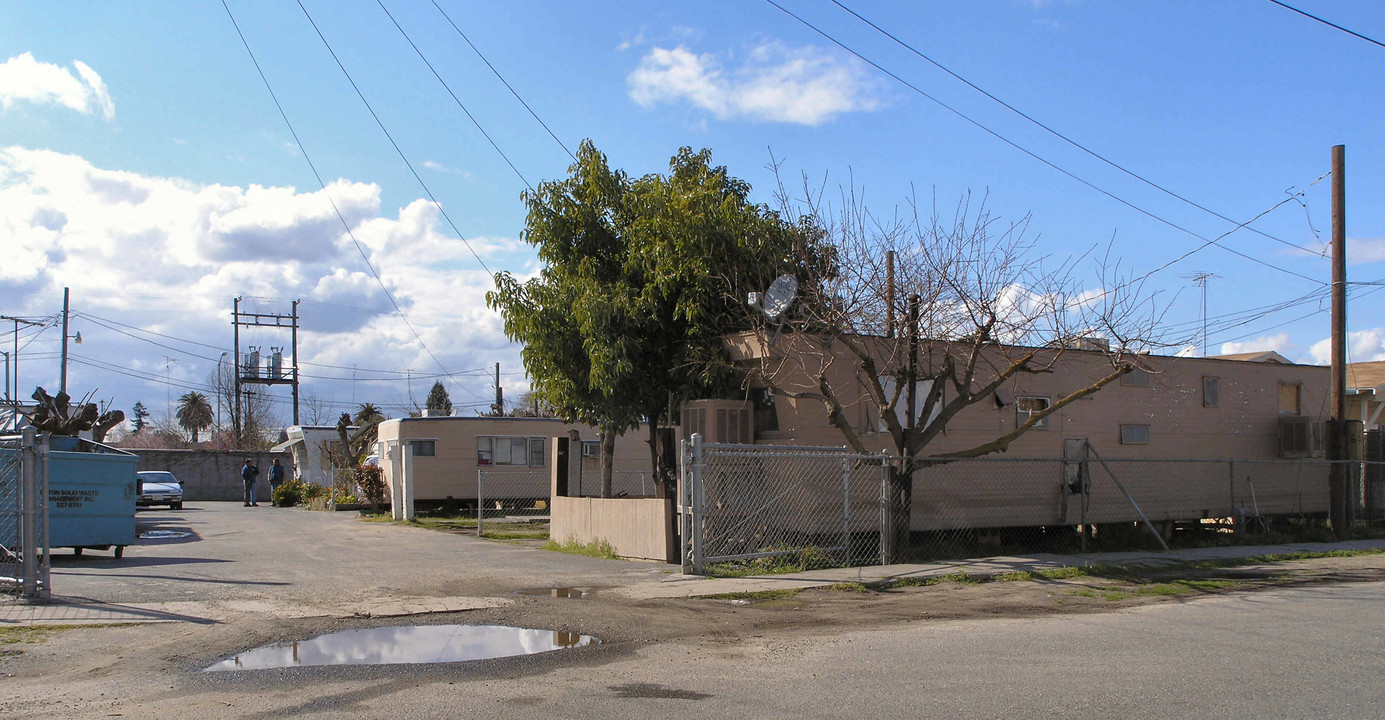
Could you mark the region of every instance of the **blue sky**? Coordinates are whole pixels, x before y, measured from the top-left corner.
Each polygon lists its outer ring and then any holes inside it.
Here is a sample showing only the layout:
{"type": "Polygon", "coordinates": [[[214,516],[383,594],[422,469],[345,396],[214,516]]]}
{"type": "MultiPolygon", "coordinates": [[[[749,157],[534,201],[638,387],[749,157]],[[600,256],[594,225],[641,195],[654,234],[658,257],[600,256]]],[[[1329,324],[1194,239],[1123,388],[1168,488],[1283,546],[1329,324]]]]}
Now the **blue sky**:
{"type": "MultiPolygon", "coordinates": [[[[202,385],[230,344],[231,298],[265,312],[287,311],[289,299],[302,299],[305,391],[337,410],[370,400],[397,414],[443,373],[455,404],[489,404],[496,361],[509,398],[527,387],[517,353],[481,299],[491,283],[472,251],[492,270],[534,273],[534,253],[522,242],[524,185],[563,176],[577,143],[586,137],[630,174],[662,171],[679,146],[705,147],[769,202],[771,152],[787,176],[861,185],[876,211],[888,211],[912,191],[949,203],[966,192],[988,193],[991,211],[1011,220],[1029,213],[1037,252],[1061,259],[1110,242],[1125,269],[1144,273],[1275,206],[1252,226],[1276,240],[1241,229],[1220,243],[1262,263],[1209,246],[1150,278],[1166,302],[1170,336],[1192,339],[1201,297],[1188,275],[1209,271],[1210,353],[1272,348],[1302,362],[1325,362],[1327,260],[1293,246],[1321,248],[1331,225],[1327,174],[1331,145],[1346,144],[1350,279],[1385,280],[1385,169],[1379,86],[1385,50],[1262,0],[1139,3],[1084,0],[842,3],[972,83],[1114,163],[1236,222],[1219,219],[1132,177],[1030,123],[913,54],[827,0],[779,0],[783,7],[938,101],[923,97],[767,2],[464,3],[426,0],[387,0],[383,3],[454,93],[455,101],[376,2],[303,1],[317,26],[456,228],[442,218],[360,100],[296,3],[231,2],[230,7],[283,107],[363,249],[348,240],[220,3],[0,4],[0,242],[9,257],[0,272],[0,314],[47,319],[60,310],[62,287],[70,286],[84,343],[75,347],[69,385],[126,409],[138,399],[161,413],[166,399],[202,385]],[[450,24],[456,24],[562,142],[553,140],[450,24]],[[366,267],[360,253],[368,255],[415,330],[405,326],[366,267]],[[459,100],[515,167],[510,167],[457,105],[459,100]]],[[[1353,287],[1351,360],[1385,359],[1385,315],[1373,285],[1353,287]]],[[[56,387],[59,330],[20,332],[20,385],[56,387]]],[[[1299,0],[1290,4],[1377,39],[1385,38],[1385,5],[1299,0]]],[[[284,337],[250,332],[242,344],[275,345],[284,337]]]]}

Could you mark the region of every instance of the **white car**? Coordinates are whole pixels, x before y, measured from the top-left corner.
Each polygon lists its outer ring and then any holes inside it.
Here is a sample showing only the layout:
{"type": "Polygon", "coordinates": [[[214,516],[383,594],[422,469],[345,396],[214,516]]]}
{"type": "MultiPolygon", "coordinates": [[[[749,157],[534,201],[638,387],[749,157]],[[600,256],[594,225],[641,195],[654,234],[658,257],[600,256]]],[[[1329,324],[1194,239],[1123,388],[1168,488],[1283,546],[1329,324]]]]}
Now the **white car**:
{"type": "Polygon", "coordinates": [[[164,471],[142,471],[137,473],[139,492],[137,499],[137,507],[148,507],[158,505],[168,505],[171,509],[178,510],[183,507],[183,483],[170,472],[164,471]]]}

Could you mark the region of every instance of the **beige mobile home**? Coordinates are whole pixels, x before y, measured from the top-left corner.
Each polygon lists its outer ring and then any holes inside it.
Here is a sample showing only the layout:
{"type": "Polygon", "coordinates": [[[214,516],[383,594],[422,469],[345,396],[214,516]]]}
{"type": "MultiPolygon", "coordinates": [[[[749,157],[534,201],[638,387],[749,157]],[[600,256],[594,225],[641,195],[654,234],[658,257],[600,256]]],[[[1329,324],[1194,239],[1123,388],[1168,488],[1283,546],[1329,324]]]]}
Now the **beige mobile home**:
{"type": "MultiPolygon", "coordinates": [[[[1326,367],[1295,365],[1278,358],[1234,359],[1139,356],[1143,368],[1062,409],[1013,441],[1001,457],[1037,459],[1026,466],[969,461],[932,466],[915,475],[913,530],[1067,525],[1075,517],[1063,492],[1062,460],[1074,441],[1085,441],[1107,461],[1125,463],[1115,468],[1151,520],[1183,521],[1230,516],[1254,508],[1256,514],[1313,515],[1327,511],[1327,465],[1294,461],[1322,455],[1329,375],[1326,367]]],[[[728,337],[730,355],[745,369],[747,391],[735,400],[700,400],[683,405],[682,436],[698,432],[709,442],[828,447],[844,445],[842,433],[830,424],[823,402],[777,395],[763,381],[763,371],[777,371],[774,384],[789,392],[817,387],[814,371],[826,367],[843,405],[843,414],[872,451],[895,451],[851,357],[822,358],[800,339],[786,334],[771,348],[747,334],[728,337]]],[[[1053,349],[1056,360],[1048,372],[1016,376],[991,398],[960,411],[926,450],[924,455],[963,451],[1000,437],[1068,394],[1089,385],[1112,371],[1104,352],[1053,349]]],[[[1122,522],[1136,519],[1131,506],[1112,483],[1104,482],[1091,493],[1088,522],[1122,522]]]]}
{"type": "MultiPolygon", "coordinates": [[[[477,500],[477,481],[490,477],[493,488],[508,487],[505,492],[516,497],[547,498],[552,465],[552,439],[577,431],[582,441],[582,472],[573,493],[590,496],[600,494],[600,451],[597,432],[591,426],[568,424],[557,419],[543,418],[445,416],[397,418],[379,424],[377,450],[388,485],[405,470],[397,449],[410,449],[413,500],[425,502],[451,499],[464,502],[477,500]]],[[[636,429],[618,437],[615,445],[613,491],[633,498],[654,495],[646,430],[636,429]]]]}

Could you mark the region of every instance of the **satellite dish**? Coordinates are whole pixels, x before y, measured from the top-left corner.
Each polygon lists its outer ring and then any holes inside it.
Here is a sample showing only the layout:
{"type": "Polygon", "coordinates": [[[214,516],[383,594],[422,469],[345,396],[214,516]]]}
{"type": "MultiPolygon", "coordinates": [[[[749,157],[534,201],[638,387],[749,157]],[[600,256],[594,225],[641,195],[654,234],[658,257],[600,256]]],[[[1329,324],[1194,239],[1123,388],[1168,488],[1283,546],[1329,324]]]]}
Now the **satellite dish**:
{"type": "Polygon", "coordinates": [[[786,274],[780,276],[773,282],[761,301],[761,309],[772,322],[778,320],[793,302],[798,288],[798,283],[795,276],[791,274],[786,274]]]}

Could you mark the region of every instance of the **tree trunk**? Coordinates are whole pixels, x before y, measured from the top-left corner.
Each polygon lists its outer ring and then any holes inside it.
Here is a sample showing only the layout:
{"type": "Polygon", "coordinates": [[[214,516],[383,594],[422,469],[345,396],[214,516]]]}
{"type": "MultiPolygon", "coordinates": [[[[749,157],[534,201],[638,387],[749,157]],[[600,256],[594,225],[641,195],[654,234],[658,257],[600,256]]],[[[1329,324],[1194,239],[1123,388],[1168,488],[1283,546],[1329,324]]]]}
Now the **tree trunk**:
{"type": "Polygon", "coordinates": [[[601,430],[602,466],[600,497],[605,498],[612,498],[613,460],[616,434],[613,427],[603,426],[601,430]]]}
{"type": "Polygon", "coordinates": [[[890,466],[886,491],[886,506],[887,518],[882,539],[882,550],[887,564],[903,563],[909,555],[913,481],[913,475],[910,468],[913,464],[906,461],[900,466],[890,466]]]}

